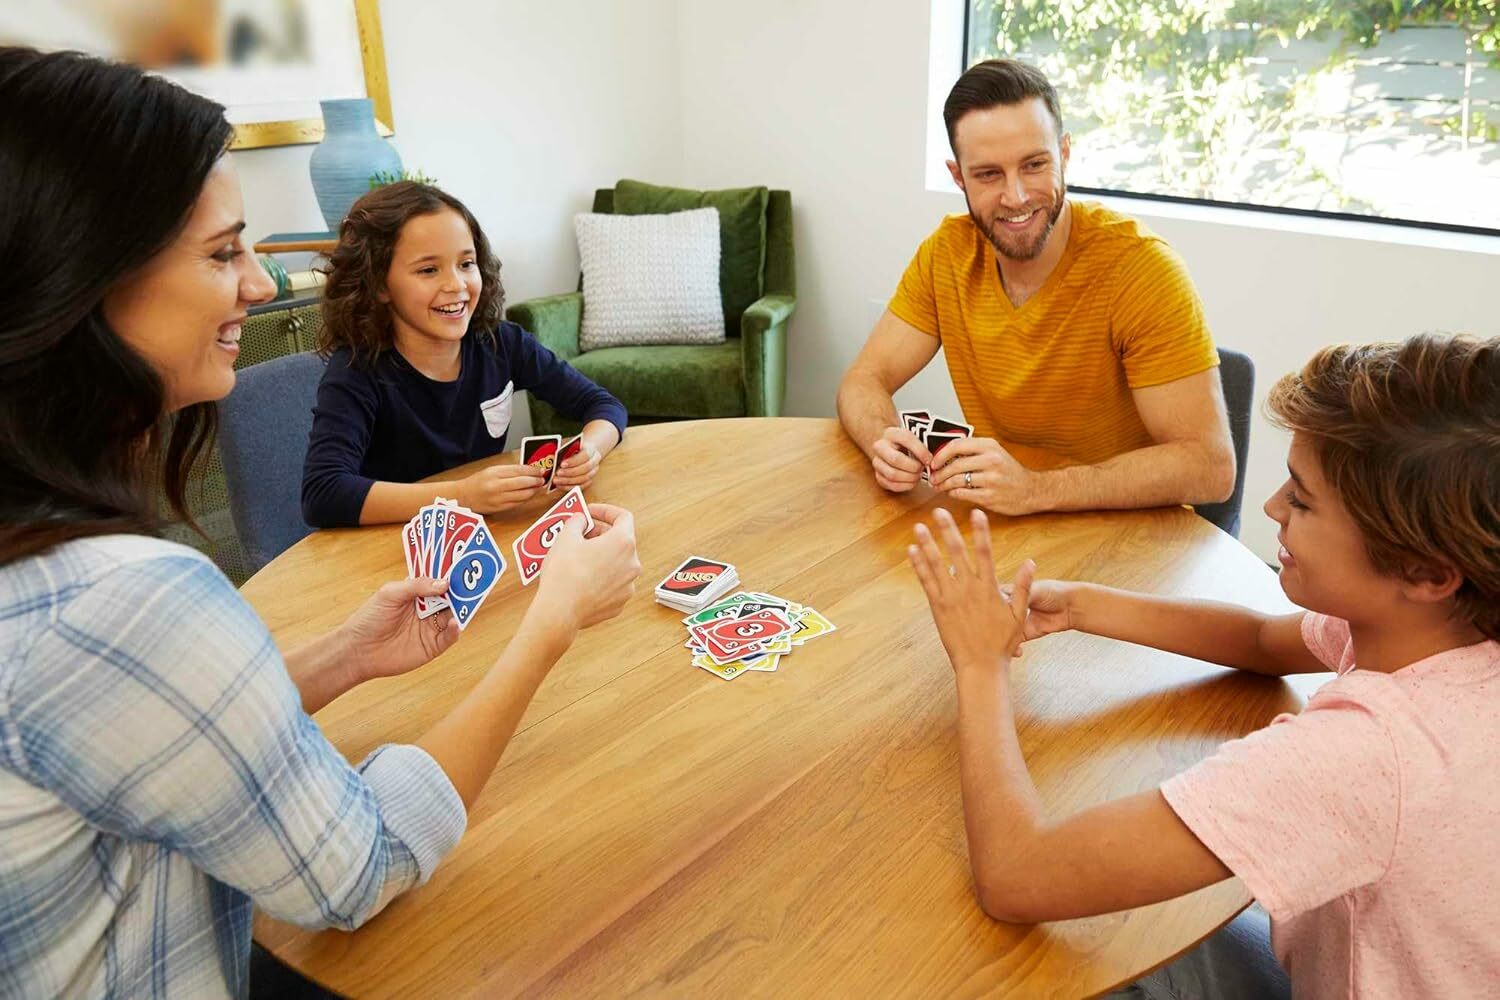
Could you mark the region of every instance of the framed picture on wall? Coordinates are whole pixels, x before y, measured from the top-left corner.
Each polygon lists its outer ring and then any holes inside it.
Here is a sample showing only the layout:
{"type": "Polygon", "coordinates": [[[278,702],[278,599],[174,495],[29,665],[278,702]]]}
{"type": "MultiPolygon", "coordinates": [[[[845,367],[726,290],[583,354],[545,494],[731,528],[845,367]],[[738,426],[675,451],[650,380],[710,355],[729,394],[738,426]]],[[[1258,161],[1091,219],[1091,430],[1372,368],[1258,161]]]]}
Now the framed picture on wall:
{"type": "Polygon", "coordinates": [[[235,130],[232,150],[317,142],[324,136],[318,101],[339,98],[370,98],[379,130],[392,135],[393,123],[377,0],[60,0],[46,3],[7,4],[0,8],[0,44],[25,44],[48,50],[73,49],[137,64],[224,105],[235,130]]]}

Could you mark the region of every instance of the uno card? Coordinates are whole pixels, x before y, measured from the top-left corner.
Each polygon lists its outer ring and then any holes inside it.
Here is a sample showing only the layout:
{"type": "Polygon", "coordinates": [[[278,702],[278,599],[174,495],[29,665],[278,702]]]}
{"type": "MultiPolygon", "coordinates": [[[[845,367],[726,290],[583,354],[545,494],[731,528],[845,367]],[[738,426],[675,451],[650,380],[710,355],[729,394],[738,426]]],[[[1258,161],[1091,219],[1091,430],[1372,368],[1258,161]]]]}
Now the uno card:
{"type": "MultiPolygon", "coordinates": [[[[932,432],[927,437],[925,443],[934,460],[943,448],[955,441],[964,439],[967,435],[959,433],[944,433],[932,432]]],[[[924,481],[931,482],[931,466],[923,469],[922,477],[924,481]]]]}
{"type": "Polygon", "coordinates": [[[699,653],[692,658],[692,663],[696,666],[708,671],[725,680],[730,680],[751,668],[738,663],[728,663],[722,664],[715,662],[709,655],[699,653]]]}
{"type": "Polygon", "coordinates": [[[909,411],[902,411],[900,415],[906,430],[915,434],[919,427],[932,425],[932,418],[928,411],[922,410],[911,410],[909,411]]]}
{"type": "Polygon", "coordinates": [[[681,621],[689,628],[722,618],[737,618],[740,605],[760,600],[761,594],[751,594],[747,591],[738,591],[720,601],[716,601],[698,612],[693,612],[681,621]]]}
{"type": "Polygon", "coordinates": [[[837,630],[837,626],[818,611],[808,607],[799,617],[796,623],[797,627],[791,638],[793,644],[799,646],[813,639],[837,630]]]}
{"type": "Polygon", "coordinates": [[[547,490],[552,491],[556,489],[553,482],[558,470],[570,459],[582,452],[583,446],[580,434],[562,443],[558,450],[552,472],[547,477],[547,490]]]}
{"type": "Polygon", "coordinates": [[[506,568],[506,564],[487,527],[481,522],[460,547],[447,574],[449,586],[448,597],[455,619],[460,629],[466,628],[485,599],[493,589],[506,568]]]}
{"type": "Polygon", "coordinates": [[[971,437],[973,433],[973,427],[967,424],[939,417],[932,419],[928,434],[946,434],[955,433],[963,437],[971,437]]]}
{"type": "Polygon", "coordinates": [[[689,599],[701,596],[727,573],[734,569],[730,564],[700,557],[690,557],[664,578],[656,587],[656,593],[676,598],[689,599]]]}
{"type": "Polygon", "coordinates": [[[425,575],[435,578],[443,576],[447,568],[443,563],[444,541],[447,531],[446,507],[436,504],[432,514],[431,526],[425,542],[425,575]]]}
{"type": "MultiPolygon", "coordinates": [[[[406,561],[409,577],[425,576],[424,554],[420,531],[421,515],[419,513],[403,526],[402,533],[403,552],[406,561]]],[[[448,601],[442,596],[416,597],[415,604],[418,617],[424,619],[448,607],[448,601]]]]}
{"type": "Polygon", "coordinates": [[[742,618],[721,619],[708,624],[693,627],[690,631],[701,640],[707,653],[716,661],[722,663],[738,659],[747,652],[758,651],[757,647],[791,631],[791,623],[782,612],[767,608],[742,618]]]}
{"type": "Polygon", "coordinates": [[[544,479],[549,489],[554,472],[562,437],[555,435],[544,435],[524,438],[521,444],[520,455],[521,464],[534,466],[544,479]]]}
{"type": "Polygon", "coordinates": [[[453,564],[454,559],[472,538],[476,530],[484,526],[484,521],[480,516],[464,508],[455,506],[447,509],[440,514],[443,524],[442,549],[438,563],[440,568],[439,575],[444,575],[453,564]]]}
{"type": "Polygon", "coordinates": [[[584,532],[592,530],[593,522],[581,489],[574,486],[513,542],[513,552],[523,585],[528,585],[540,574],[544,560],[552,545],[569,519],[581,516],[584,520],[584,532]]]}
{"type": "Polygon", "coordinates": [[[777,670],[784,654],[777,652],[772,652],[762,655],[748,658],[739,662],[745,671],[773,672],[777,670]]]}

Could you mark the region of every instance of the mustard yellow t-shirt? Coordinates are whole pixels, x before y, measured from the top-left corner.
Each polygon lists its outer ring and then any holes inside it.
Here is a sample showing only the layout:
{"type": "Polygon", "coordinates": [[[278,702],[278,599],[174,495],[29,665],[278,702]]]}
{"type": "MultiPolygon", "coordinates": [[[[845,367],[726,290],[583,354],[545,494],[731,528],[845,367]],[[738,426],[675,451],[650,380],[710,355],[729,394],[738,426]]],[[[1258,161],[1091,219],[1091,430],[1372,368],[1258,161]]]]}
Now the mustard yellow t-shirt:
{"type": "Polygon", "coordinates": [[[1165,242],[1134,220],[1096,204],[1069,201],[1073,225],[1065,252],[1044,285],[1018,309],[1012,305],[1002,287],[992,246],[968,214],[948,216],[918,250],[888,307],[896,317],[941,341],[956,394],[976,435],[1001,440],[1026,464],[1094,463],[1153,444],[1135,407],[1130,390],[1174,381],[1215,367],[1219,360],[1204,318],[1202,306],[1181,259],[1165,242]]]}

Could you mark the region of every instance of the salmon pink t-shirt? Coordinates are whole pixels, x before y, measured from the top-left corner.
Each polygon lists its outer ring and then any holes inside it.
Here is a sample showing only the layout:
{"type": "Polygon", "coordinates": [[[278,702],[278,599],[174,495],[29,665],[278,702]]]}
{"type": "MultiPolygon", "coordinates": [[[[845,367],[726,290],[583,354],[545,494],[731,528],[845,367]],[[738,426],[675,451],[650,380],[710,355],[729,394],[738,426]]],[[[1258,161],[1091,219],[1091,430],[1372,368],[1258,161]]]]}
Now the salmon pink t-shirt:
{"type": "Polygon", "coordinates": [[[1272,917],[1272,949],[1289,975],[1297,998],[1474,997],[1500,995],[1500,643],[1489,641],[1440,653],[1389,674],[1357,669],[1347,622],[1309,613],[1301,628],[1307,648],[1339,675],[1314,694],[1300,715],[1281,715],[1268,727],[1232,743],[1161,787],[1167,802],[1202,842],[1241,879],[1272,917]]]}

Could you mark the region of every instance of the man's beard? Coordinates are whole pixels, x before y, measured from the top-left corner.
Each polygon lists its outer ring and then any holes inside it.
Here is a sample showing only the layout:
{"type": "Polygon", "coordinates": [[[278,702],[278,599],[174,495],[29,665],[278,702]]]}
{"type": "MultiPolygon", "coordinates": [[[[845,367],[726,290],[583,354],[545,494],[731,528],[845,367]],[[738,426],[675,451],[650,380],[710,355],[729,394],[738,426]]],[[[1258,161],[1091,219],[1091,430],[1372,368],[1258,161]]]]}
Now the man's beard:
{"type": "MultiPolygon", "coordinates": [[[[1054,227],[1057,222],[1066,203],[1066,183],[1063,177],[1057,190],[1045,225],[1034,237],[1014,235],[1004,230],[1001,221],[1003,217],[997,214],[988,228],[976,214],[964,193],[970,216],[979,228],[985,233],[998,255],[1007,259],[1020,262],[1033,260],[1041,254],[1054,227]]],[[[1028,208],[1042,210],[1044,206],[1028,204],[1028,208]]]]}

